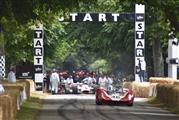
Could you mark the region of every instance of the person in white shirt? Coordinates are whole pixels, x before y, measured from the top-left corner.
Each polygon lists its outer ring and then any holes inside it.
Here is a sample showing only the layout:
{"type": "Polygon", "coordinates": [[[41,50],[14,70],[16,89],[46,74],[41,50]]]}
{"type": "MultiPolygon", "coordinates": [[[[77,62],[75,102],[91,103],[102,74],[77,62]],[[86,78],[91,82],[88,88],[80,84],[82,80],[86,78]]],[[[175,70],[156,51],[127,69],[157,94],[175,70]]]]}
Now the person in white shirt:
{"type": "Polygon", "coordinates": [[[106,76],[102,75],[99,79],[99,82],[98,82],[100,86],[100,87],[105,88],[106,88],[107,79],[106,76]]]}
{"type": "Polygon", "coordinates": [[[143,60],[141,60],[139,61],[139,65],[140,71],[139,72],[140,82],[144,82],[145,78],[146,64],[147,63],[143,60]]]}
{"type": "Polygon", "coordinates": [[[5,91],[3,86],[0,84],[0,94],[4,93],[4,91],[5,91]]]}
{"type": "Polygon", "coordinates": [[[8,77],[7,78],[10,83],[16,83],[16,82],[15,69],[13,68],[11,68],[9,74],[8,72],[8,77]]]}
{"type": "Polygon", "coordinates": [[[89,85],[90,86],[91,86],[93,82],[93,78],[89,75],[87,76],[82,80],[83,82],[84,83],[89,85]]]}
{"type": "Polygon", "coordinates": [[[59,76],[55,69],[53,69],[53,72],[50,77],[51,86],[52,88],[51,87],[52,93],[53,94],[57,94],[58,92],[58,86],[60,81],[59,76]]]}
{"type": "Polygon", "coordinates": [[[107,76],[107,83],[106,87],[107,85],[107,90],[110,91],[114,90],[113,89],[112,83],[113,85],[113,79],[109,76],[107,76]]]}
{"type": "Polygon", "coordinates": [[[70,75],[66,80],[67,84],[73,84],[74,82],[73,77],[70,75]]]}

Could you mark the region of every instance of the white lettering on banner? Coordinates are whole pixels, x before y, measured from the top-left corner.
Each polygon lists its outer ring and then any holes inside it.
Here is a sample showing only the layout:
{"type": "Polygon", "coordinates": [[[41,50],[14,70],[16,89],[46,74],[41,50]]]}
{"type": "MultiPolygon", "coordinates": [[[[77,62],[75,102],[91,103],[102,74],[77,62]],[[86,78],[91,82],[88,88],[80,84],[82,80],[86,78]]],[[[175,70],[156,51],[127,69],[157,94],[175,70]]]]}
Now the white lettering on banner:
{"type": "Polygon", "coordinates": [[[43,56],[34,56],[34,65],[43,65],[43,56]]]}
{"type": "Polygon", "coordinates": [[[43,40],[41,39],[34,39],[34,47],[43,47],[43,40]]]}
{"type": "Polygon", "coordinates": [[[132,21],[136,18],[135,17],[133,13],[120,13],[122,14],[116,13],[70,13],[70,18],[66,17],[68,18],[63,17],[63,16],[58,18],[59,21],[62,22],[67,20],[67,21],[69,20],[73,22],[77,22],[80,21],[80,22],[84,21],[84,22],[86,21],[91,22],[95,21],[96,22],[107,22],[111,21],[116,22],[121,20],[124,21],[128,20],[129,21],[134,22],[132,21]],[[120,16],[122,17],[119,17],[120,16]]]}
{"type": "Polygon", "coordinates": [[[39,68],[35,68],[35,71],[42,71],[42,68],[38,67],[39,68]]]}
{"type": "Polygon", "coordinates": [[[142,13],[142,15],[140,14],[136,14],[136,21],[144,21],[144,17],[142,13]]]}
{"type": "Polygon", "coordinates": [[[42,32],[43,31],[35,31],[35,32],[37,36],[37,38],[41,38],[42,32]]]}
{"type": "Polygon", "coordinates": [[[88,13],[87,13],[84,18],[83,21],[93,21],[93,20],[90,14],[88,13]]]}
{"type": "Polygon", "coordinates": [[[70,16],[72,17],[72,21],[76,21],[76,16],[79,14],[75,13],[71,13],[70,16]]]}
{"type": "Polygon", "coordinates": [[[61,22],[64,21],[64,17],[61,17],[57,19],[61,22]]]}
{"type": "Polygon", "coordinates": [[[105,22],[106,20],[106,15],[101,13],[99,15],[99,20],[100,22],[103,21],[105,22]]]}
{"type": "Polygon", "coordinates": [[[120,14],[115,13],[117,14],[113,13],[112,15],[114,19],[114,22],[117,22],[118,18],[120,15],[120,14]]]}
{"type": "Polygon", "coordinates": [[[135,47],[138,48],[144,48],[145,47],[144,40],[140,40],[136,39],[136,40],[135,44],[136,42],[135,47]]]}

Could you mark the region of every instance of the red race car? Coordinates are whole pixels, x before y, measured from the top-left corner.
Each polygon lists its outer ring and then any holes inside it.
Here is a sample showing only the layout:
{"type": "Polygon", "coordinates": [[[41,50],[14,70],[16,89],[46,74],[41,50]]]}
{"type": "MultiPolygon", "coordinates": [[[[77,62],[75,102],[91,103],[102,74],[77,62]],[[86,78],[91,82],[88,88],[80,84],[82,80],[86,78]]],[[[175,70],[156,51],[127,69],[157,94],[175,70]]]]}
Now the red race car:
{"type": "Polygon", "coordinates": [[[117,105],[115,104],[119,105],[124,104],[124,105],[133,106],[134,96],[134,94],[132,90],[126,88],[114,89],[109,91],[104,88],[98,88],[96,91],[96,104],[99,105],[106,104],[110,105],[108,104],[112,105],[110,104],[115,105],[113,104],[117,105]]]}

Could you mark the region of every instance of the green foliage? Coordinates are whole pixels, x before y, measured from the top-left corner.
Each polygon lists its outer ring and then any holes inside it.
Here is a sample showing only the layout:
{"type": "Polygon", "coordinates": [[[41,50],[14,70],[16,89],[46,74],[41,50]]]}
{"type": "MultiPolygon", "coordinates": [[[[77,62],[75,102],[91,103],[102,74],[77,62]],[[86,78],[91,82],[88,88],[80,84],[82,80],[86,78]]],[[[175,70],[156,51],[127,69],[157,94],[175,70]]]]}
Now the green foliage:
{"type": "Polygon", "coordinates": [[[32,52],[33,54],[32,48],[33,44],[32,43],[32,37],[29,38],[29,36],[33,36],[28,34],[30,30],[28,27],[29,26],[23,26],[17,23],[18,22],[14,19],[9,20],[4,17],[1,18],[2,30],[3,30],[1,34],[3,34],[4,37],[5,53],[7,61],[7,63],[11,64],[15,63],[14,64],[22,60],[28,60],[32,58],[32,52]]]}
{"type": "Polygon", "coordinates": [[[95,61],[94,60],[94,64],[93,62],[89,67],[90,70],[94,71],[98,71],[100,73],[106,73],[112,70],[111,69],[111,68],[108,62],[104,59],[99,59],[95,61]]]}
{"type": "Polygon", "coordinates": [[[77,45],[76,41],[61,40],[60,44],[54,49],[53,57],[52,58],[54,59],[51,59],[47,57],[46,62],[45,60],[45,64],[47,68],[51,68],[51,69],[55,67],[57,68],[61,68],[63,67],[63,63],[67,57],[68,56],[72,53],[75,52],[76,48],[76,43],[77,45]]]}
{"type": "Polygon", "coordinates": [[[17,112],[16,120],[35,120],[38,115],[38,113],[39,113],[42,106],[42,102],[39,98],[33,97],[31,97],[31,98],[24,102],[22,106],[21,105],[21,110],[17,112]]]}
{"type": "Polygon", "coordinates": [[[4,40],[4,36],[1,32],[0,35],[0,55],[3,55],[4,53],[4,43],[5,45],[4,40]]]}
{"type": "Polygon", "coordinates": [[[156,1],[150,0],[104,0],[72,0],[74,1],[68,0],[64,1],[60,0],[49,0],[45,1],[37,0],[29,0],[23,1],[15,0],[0,0],[0,15],[1,33],[0,42],[1,54],[2,52],[2,46],[4,41],[7,64],[15,64],[21,61],[33,61],[33,27],[38,24],[43,24],[45,36],[44,35],[45,64],[48,69],[55,66],[62,68],[64,61],[70,56],[72,57],[76,68],[84,66],[88,67],[93,64],[96,64],[95,61],[101,59],[107,61],[103,65],[107,64],[109,68],[108,70],[112,70],[119,71],[120,67],[125,72],[129,71],[132,72],[133,68],[132,64],[133,60],[130,64],[125,64],[130,62],[134,55],[134,24],[129,22],[107,23],[59,23],[57,18],[61,15],[66,15],[72,12],[103,12],[101,13],[110,12],[120,13],[127,12],[134,12],[135,8],[135,3],[140,3],[145,4],[146,13],[145,20],[146,21],[145,28],[146,29],[145,34],[146,57],[148,62],[152,63],[152,54],[150,51],[153,44],[153,40],[160,40],[163,49],[162,53],[167,54],[168,34],[171,30],[177,33],[179,30],[179,13],[178,8],[179,2],[175,0],[160,0],[156,1]],[[127,67],[123,67],[119,64],[122,64],[127,67]]]}

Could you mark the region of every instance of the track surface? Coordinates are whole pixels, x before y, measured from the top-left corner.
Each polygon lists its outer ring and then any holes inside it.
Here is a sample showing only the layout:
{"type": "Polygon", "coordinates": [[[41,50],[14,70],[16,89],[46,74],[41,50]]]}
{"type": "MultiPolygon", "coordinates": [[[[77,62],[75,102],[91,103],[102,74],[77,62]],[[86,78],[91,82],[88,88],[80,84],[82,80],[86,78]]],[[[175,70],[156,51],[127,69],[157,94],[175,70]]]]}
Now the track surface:
{"type": "Polygon", "coordinates": [[[103,105],[99,106],[95,104],[95,99],[94,95],[51,95],[44,99],[44,104],[40,114],[39,115],[37,120],[179,120],[179,116],[178,115],[172,114],[169,112],[156,107],[153,107],[145,102],[145,99],[137,98],[135,98],[134,106],[130,107],[126,106],[113,106],[103,105]]]}

